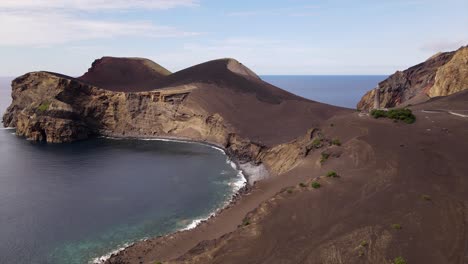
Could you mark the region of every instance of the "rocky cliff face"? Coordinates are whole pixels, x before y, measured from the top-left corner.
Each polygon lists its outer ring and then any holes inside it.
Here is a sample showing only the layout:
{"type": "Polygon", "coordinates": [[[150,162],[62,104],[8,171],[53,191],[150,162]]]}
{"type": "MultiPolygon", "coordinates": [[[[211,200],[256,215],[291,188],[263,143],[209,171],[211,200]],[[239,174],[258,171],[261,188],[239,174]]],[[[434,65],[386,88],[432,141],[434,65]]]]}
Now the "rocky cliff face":
{"type": "Polygon", "coordinates": [[[183,103],[186,92],[197,88],[186,86],[173,88],[178,92],[171,94],[171,90],[165,91],[169,96],[161,97],[161,92],[153,91],[129,93],[108,91],[78,81],[78,80],[46,72],[36,72],[27,74],[18,78],[13,81],[13,103],[8,109],[3,119],[5,126],[16,127],[16,133],[31,140],[45,141],[54,143],[67,142],[84,139],[92,135],[133,136],[175,136],[207,141],[223,144],[226,140],[228,131],[224,126],[222,118],[218,115],[209,115],[200,109],[186,107],[183,103]],[[169,95],[181,95],[180,99],[176,100],[169,95]]]}
{"type": "MultiPolygon", "coordinates": [[[[456,51],[436,54],[424,62],[408,69],[404,71],[398,71],[382,82],[378,86],[380,93],[379,99],[380,103],[380,108],[389,108],[404,104],[419,103],[427,100],[433,97],[449,95],[468,88],[468,46],[460,48],[456,51]]],[[[371,90],[364,95],[356,107],[360,110],[368,110],[374,107],[375,90],[371,90]]]]}

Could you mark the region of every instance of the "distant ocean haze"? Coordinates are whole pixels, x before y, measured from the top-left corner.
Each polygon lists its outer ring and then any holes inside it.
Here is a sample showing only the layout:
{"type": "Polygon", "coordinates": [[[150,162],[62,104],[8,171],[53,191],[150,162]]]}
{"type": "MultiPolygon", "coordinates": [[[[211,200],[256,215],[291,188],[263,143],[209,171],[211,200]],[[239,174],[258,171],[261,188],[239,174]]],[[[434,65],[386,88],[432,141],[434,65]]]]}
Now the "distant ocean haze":
{"type": "Polygon", "coordinates": [[[376,87],[382,81],[389,76],[383,75],[264,75],[260,77],[265,81],[290,92],[308,99],[328,104],[350,108],[354,109],[361,98],[366,92],[376,87]]]}

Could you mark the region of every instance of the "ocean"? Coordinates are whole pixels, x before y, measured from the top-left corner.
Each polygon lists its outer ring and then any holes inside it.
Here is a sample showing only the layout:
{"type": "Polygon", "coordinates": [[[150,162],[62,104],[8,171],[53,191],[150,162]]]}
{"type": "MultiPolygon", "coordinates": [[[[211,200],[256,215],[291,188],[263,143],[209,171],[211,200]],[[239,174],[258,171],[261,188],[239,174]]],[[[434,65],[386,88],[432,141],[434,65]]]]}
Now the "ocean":
{"type": "Polygon", "coordinates": [[[321,76],[315,75],[295,76],[265,75],[260,78],[274,85],[289,91],[297,95],[316,101],[339,106],[355,109],[357,104],[362,96],[368,91],[376,87],[378,83],[386,79],[389,76],[381,75],[345,75],[341,76],[333,75],[325,75],[321,76]]]}
{"type": "MultiPolygon", "coordinates": [[[[54,144],[34,143],[15,136],[13,129],[0,129],[0,263],[35,263],[39,264],[78,263],[88,263],[114,250],[144,238],[162,235],[192,226],[200,219],[206,218],[229,201],[238,188],[243,184],[244,178],[232,165],[222,151],[202,144],[147,140],[120,140],[100,138],[67,144],[54,144]]],[[[354,107],[364,92],[376,86],[386,76],[261,76],[266,81],[309,99],[350,108],[354,107]]],[[[0,78],[0,109],[1,115],[11,101],[9,84],[12,78],[0,78]]]]}

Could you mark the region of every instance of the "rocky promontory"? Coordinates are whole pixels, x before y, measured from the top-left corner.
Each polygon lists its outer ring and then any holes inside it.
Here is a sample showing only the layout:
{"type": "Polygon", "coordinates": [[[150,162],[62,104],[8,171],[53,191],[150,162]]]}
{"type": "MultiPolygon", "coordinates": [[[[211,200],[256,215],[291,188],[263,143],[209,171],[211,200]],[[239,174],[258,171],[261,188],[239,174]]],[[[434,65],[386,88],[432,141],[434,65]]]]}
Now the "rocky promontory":
{"type": "MultiPolygon", "coordinates": [[[[30,140],[53,143],[70,142],[94,136],[179,138],[207,142],[224,147],[238,159],[247,162],[251,161],[257,164],[264,162],[271,167],[272,173],[278,173],[289,169],[294,165],[299,155],[306,155],[303,147],[293,143],[305,135],[308,130],[317,127],[325,119],[339,112],[347,112],[343,109],[315,102],[296,96],[262,81],[255,73],[234,59],[224,59],[207,62],[172,74],[157,64],[146,59],[105,57],[94,62],[88,72],[79,78],[75,78],[51,72],[32,72],[17,78],[12,82],[12,93],[13,101],[3,117],[4,126],[16,128],[17,135],[25,137],[30,140]],[[274,156],[278,148],[287,149],[294,154],[279,162],[274,156]],[[305,122],[290,118],[291,116],[298,117],[305,122]]],[[[309,132],[309,142],[313,138],[309,132]]]]}
{"type": "Polygon", "coordinates": [[[450,95],[463,90],[468,89],[468,45],[455,51],[436,54],[424,62],[409,68],[403,71],[398,71],[386,79],[378,84],[378,87],[366,93],[357,105],[358,110],[367,110],[377,107],[375,104],[376,90],[378,90],[379,104],[378,108],[390,108],[402,105],[414,104],[424,102],[434,97],[450,95]]]}

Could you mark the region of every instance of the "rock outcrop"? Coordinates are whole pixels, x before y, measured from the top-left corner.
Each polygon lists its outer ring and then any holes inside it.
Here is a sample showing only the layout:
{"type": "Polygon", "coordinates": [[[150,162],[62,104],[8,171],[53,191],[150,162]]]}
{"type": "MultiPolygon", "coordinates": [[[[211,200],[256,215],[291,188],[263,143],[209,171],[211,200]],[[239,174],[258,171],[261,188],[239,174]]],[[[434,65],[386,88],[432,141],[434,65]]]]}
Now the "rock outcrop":
{"type": "Polygon", "coordinates": [[[468,45],[455,51],[436,54],[424,62],[408,69],[404,71],[398,71],[385,80],[380,83],[377,88],[366,93],[356,107],[360,110],[368,110],[374,108],[374,101],[376,94],[376,89],[380,92],[379,96],[380,108],[390,108],[398,106],[424,102],[433,97],[450,95],[468,88],[468,45]]]}

